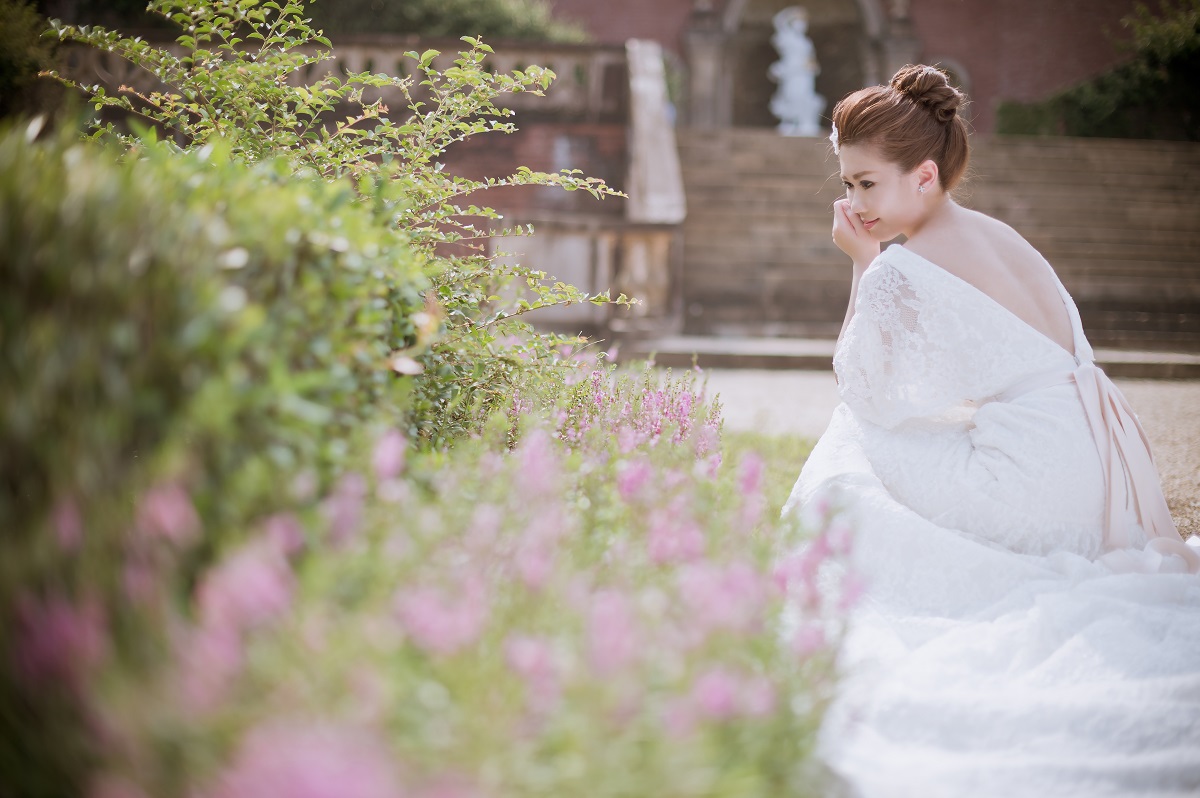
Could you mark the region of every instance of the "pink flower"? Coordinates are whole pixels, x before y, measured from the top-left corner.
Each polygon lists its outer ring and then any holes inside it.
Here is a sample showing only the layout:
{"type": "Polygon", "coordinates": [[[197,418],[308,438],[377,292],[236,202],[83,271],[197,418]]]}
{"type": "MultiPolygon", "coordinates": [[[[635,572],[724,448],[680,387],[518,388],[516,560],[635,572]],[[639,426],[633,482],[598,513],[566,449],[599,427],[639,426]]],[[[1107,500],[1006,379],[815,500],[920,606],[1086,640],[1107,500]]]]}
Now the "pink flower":
{"type": "Polygon", "coordinates": [[[552,438],[544,430],[538,429],[529,433],[518,449],[520,469],[517,475],[518,489],[524,497],[535,497],[543,495],[553,490],[558,466],[554,455],[552,438]]]}
{"type": "Polygon", "coordinates": [[[209,798],[265,798],[269,796],[292,798],[400,798],[401,794],[392,753],[378,737],[362,729],[345,727],[280,723],[255,730],[244,739],[230,768],[220,776],[209,798]]]}
{"type": "Polygon", "coordinates": [[[59,685],[71,690],[79,690],[87,673],[97,665],[107,652],[107,631],[103,610],[97,602],[90,600],[75,604],[60,596],[41,598],[22,596],[16,604],[14,663],[19,676],[31,685],[59,685]]]}
{"type": "Polygon", "coordinates": [[[614,590],[601,590],[594,594],[588,620],[588,638],[590,662],[593,669],[603,675],[608,675],[624,668],[634,660],[637,652],[637,639],[633,609],[629,600],[625,595],[614,590]]]}
{"type": "Polygon", "coordinates": [[[381,482],[393,479],[403,471],[406,461],[407,443],[403,434],[396,430],[392,429],[384,433],[377,441],[373,451],[372,460],[372,465],[376,478],[381,482]]]}
{"type": "Polygon", "coordinates": [[[83,520],[77,503],[72,499],[65,499],[57,503],[53,511],[52,520],[58,544],[64,552],[72,553],[78,551],[83,541],[83,520]]]}
{"type": "Polygon", "coordinates": [[[238,630],[226,627],[208,626],[193,629],[176,648],[176,658],[179,663],[179,690],[184,707],[193,713],[205,713],[220,704],[226,697],[244,663],[244,649],[241,635],[238,630]]]}
{"type": "Polygon", "coordinates": [[[539,590],[546,584],[554,570],[555,558],[552,546],[549,542],[527,532],[519,545],[515,560],[517,574],[525,585],[532,590],[539,590]]]}
{"type": "Polygon", "coordinates": [[[648,536],[648,548],[651,559],[658,564],[691,560],[703,555],[705,540],[700,528],[690,519],[683,516],[678,507],[670,510],[659,509],[653,512],[650,520],[651,524],[648,536]]]}
{"type": "Polygon", "coordinates": [[[474,643],[483,632],[490,614],[485,587],[476,579],[467,579],[452,599],[442,591],[428,586],[403,589],[395,598],[395,607],[401,625],[417,646],[423,650],[437,655],[451,655],[474,643]]]}
{"type": "Polygon", "coordinates": [[[125,596],[132,604],[143,606],[147,605],[160,597],[160,575],[155,567],[145,559],[134,554],[125,563],[122,570],[122,585],[125,596]]]}
{"type": "Polygon", "coordinates": [[[742,701],[744,713],[751,717],[766,717],[774,712],[777,704],[777,692],[771,681],[764,677],[756,677],[745,683],[742,689],[742,701]]]}
{"type": "Polygon", "coordinates": [[[178,545],[185,545],[193,541],[200,530],[200,520],[186,491],[178,483],[165,483],[154,487],[142,496],[137,511],[137,527],[142,534],[153,537],[159,537],[178,545]]]}
{"type": "Polygon", "coordinates": [[[722,669],[714,668],[701,675],[694,683],[690,694],[693,704],[705,716],[719,720],[727,719],[737,714],[739,707],[740,684],[734,676],[722,669]]]}
{"type": "Polygon", "coordinates": [[[709,562],[700,562],[682,567],[678,576],[678,590],[689,611],[692,622],[707,632],[721,629],[747,633],[758,627],[762,620],[761,614],[766,596],[763,587],[763,578],[752,564],[741,560],[722,567],[709,562]]]}
{"type": "Polygon", "coordinates": [[[653,465],[646,459],[640,459],[636,462],[623,464],[617,475],[617,485],[620,496],[626,502],[630,501],[640,493],[654,473],[653,465]]]}
{"type": "Polygon", "coordinates": [[[825,632],[819,622],[809,622],[801,625],[794,631],[791,637],[791,647],[793,652],[801,658],[807,658],[825,646],[826,642],[825,632]]]}
{"type": "Polygon", "coordinates": [[[558,680],[551,647],[545,639],[529,636],[514,635],[509,637],[505,644],[505,657],[509,667],[525,681],[527,693],[538,708],[545,708],[552,705],[557,701],[559,690],[558,680]]]}
{"type": "Polygon", "coordinates": [[[290,513],[277,513],[267,518],[263,525],[263,536],[279,551],[286,556],[297,554],[305,545],[304,531],[298,519],[290,513]]]}
{"type": "Polygon", "coordinates": [[[758,494],[761,489],[761,481],[764,468],[764,463],[761,457],[755,453],[751,452],[742,459],[739,468],[739,485],[742,495],[748,497],[758,494]]]}
{"type": "Polygon", "coordinates": [[[292,575],[284,556],[273,546],[263,540],[244,547],[204,577],[197,592],[197,600],[202,620],[206,626],[229,629],[240,632],[255,628],[285,612],[290,607],[292,596],[292,575]]]}
{"type": "Polygon", "coordinates": [[[363,503],[368,490],[365,478],[360,474],[352,472],[341,476],[332,494],[325,500],[323,509],[328,520],[332,542],[336,545],[347,543],[357,535],[362,525],[363,503]]]}

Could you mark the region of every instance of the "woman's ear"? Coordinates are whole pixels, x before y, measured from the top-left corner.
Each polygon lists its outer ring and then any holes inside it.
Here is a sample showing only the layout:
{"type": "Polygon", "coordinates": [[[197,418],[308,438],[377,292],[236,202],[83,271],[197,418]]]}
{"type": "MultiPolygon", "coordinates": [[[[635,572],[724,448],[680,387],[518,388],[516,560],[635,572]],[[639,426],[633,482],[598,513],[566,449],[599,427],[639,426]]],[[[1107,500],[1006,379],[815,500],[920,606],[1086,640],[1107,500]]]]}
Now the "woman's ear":
{"type": "Polygon", "coordinates": [[[939,170],[937,164],[932,159],[927,159],[917,166],[915,172],[918,179],[918,185],[924,188],[924,190],[932,190],[938,186],[938,182],[939,170]]]}

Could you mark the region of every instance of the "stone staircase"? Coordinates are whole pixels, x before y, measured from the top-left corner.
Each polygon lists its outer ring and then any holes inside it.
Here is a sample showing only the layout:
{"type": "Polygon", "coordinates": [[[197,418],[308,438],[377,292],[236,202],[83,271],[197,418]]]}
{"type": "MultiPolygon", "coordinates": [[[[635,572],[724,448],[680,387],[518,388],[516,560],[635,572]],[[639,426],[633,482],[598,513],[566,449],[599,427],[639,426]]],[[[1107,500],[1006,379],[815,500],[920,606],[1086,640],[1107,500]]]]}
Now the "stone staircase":
{"type": "MultiPolygon", "coordinates": [[[[1109,140],[1007,138],[973,142],[972,175],[960,191],[960,202],[1010,223],[1047,257],[1077,301],[1090,339],[1096,347],[1200,353],[1200,144],[1109,140]]],[[[831,338],[837,335],[848,297],[849,264],[830,238],[831,203],[842,195],[836,162],[823,139],[783,139],[770,130],[736,129],[710,133],[681,131],[679,145],[689,208],[684,228],[683,280],[684,332],[689,335],[831,338]]]]}

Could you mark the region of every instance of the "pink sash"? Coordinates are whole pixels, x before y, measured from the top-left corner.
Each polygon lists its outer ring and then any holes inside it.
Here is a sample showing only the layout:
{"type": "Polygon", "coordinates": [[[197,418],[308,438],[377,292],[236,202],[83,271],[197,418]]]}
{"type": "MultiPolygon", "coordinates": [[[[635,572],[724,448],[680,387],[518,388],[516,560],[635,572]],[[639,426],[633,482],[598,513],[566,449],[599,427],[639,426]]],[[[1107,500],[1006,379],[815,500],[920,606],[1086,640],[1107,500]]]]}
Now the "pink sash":
{"type": "Polygon", "coordinates": [[[1177,555],[1183,559],[1191,573],[1200,573],[1200,553],[1183,541],[1171,517],[1145,433],[1125,397],[1105,373],[1092,362],[1084,362],[1068,374],[1038,375],[1015,385],[996,398],[1008,400],[1037,389],[1074,381],[1097,446],[1105,476],[1107,499],[1104,526],[1104,546],[1110,551],[1130,548],[1133,544],[1130,529],[1122,523],[1125,509],[1132,507],[1148,538],[1146,549],[1162,556],[1177,555]]]}

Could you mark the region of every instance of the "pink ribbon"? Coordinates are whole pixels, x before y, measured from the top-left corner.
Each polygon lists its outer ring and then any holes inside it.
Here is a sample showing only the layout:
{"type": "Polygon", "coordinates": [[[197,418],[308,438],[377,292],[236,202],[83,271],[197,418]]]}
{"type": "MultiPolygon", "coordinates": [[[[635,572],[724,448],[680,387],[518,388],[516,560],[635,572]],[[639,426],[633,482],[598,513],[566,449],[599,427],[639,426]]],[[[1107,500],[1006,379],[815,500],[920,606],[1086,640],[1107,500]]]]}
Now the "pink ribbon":
{"type": "Polygon", "coordinates": [[[1161,482],[1144,431],[1124,396],[1103,371],[1091,362],[1083,362],[1073,372],[1037,374],[1012,386],[994,398],[1007,402],[1034,390],[1075,381],[1100,456],[1106,487],[1106,499],[1103,544],[1109,552],[1131,549],[1134,544],[1124,511],[1131,506],[1147,535],[1145,550],[1163,557],[1175,555],[1183,559],[1190,573],[1200,573],[1200,551],[1184,542],[1172,519],[1161,488],[1161,482]]]}
{"type": "Polygon", "coordinates": [[[1072,374],[1097,446],[1105,476],[1107,497],[1104,525],[1104,545],[1109,550],[1130,548],[1133,544],[1129,528],[1122,522],[1125,508],[1132,507],[1148,538],[1146,548],[1164,556],[1174,554],[1184,559],[1191,573],[1200,573],[1200,554],[1184,542],[1171,517],[1145,433],[1124,396],[1103,371],[1090,362],[1084,362],[1072,374]]]}

